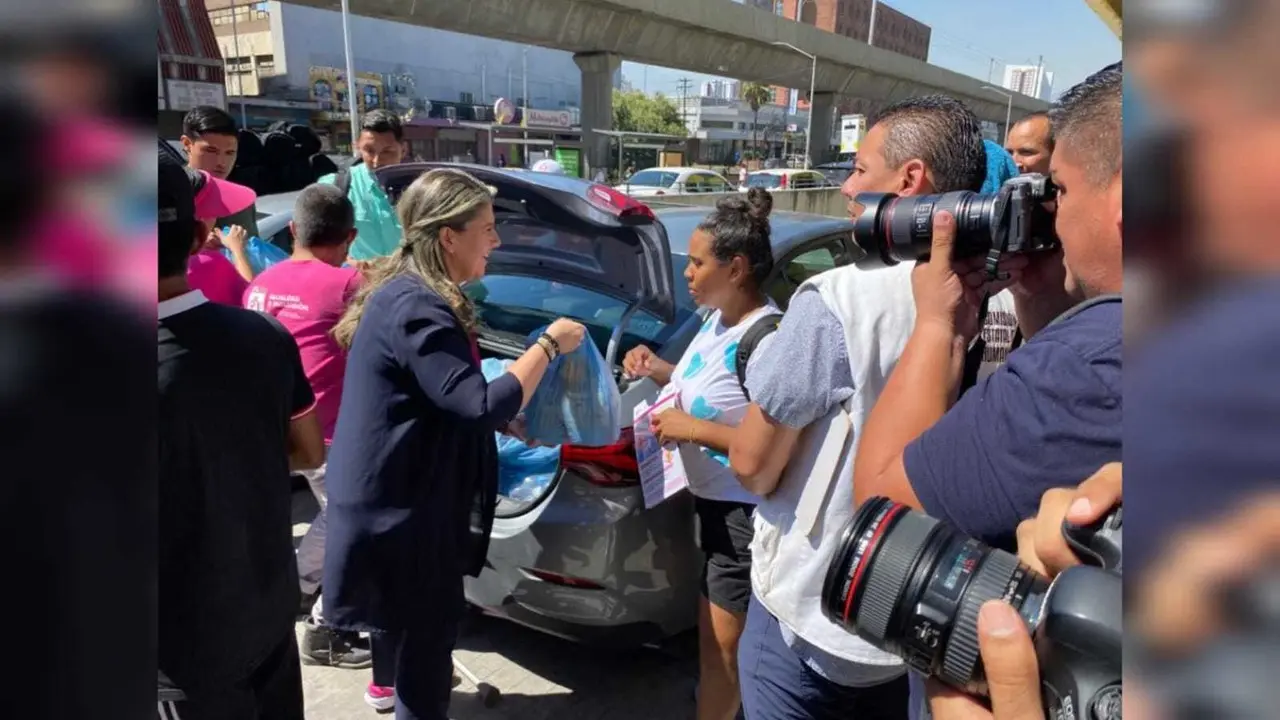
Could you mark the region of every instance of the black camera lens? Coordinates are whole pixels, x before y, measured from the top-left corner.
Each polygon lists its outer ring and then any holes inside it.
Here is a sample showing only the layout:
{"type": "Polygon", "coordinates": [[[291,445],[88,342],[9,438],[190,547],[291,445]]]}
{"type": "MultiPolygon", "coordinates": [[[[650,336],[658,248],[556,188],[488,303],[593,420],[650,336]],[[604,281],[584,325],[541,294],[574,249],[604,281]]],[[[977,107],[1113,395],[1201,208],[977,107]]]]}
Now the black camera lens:
{"type": "Polygon", "coordinates": [[[955,258],[985,254],[992,244],[994,230],[998,224],[996,194],[982,194],[966,191],[940,194],[905,197],[882,193],[859,193],[853,201],[864,209],[855,219],[854,240],[869,258],[890,265],[913,261],[929,253],[931,248],[933,216],[940,210],[950,211],[956,219],[956,235],[955,258]]]}
{"type": "Polygon", "coordinates": [[[1019,562],[1014,555],[990,547],[904,505],[879,497],[866,501],[844,530],[824,583],[821,606],[829,618],[879,648],[903,658],[913,668],[972,694],[986,694],[986,684],[979,654],[977,619],[981,606],[990,599],[1002,599],[1017,609],[1033,632],[1038,625],[1050,581],[1019,562]]]}

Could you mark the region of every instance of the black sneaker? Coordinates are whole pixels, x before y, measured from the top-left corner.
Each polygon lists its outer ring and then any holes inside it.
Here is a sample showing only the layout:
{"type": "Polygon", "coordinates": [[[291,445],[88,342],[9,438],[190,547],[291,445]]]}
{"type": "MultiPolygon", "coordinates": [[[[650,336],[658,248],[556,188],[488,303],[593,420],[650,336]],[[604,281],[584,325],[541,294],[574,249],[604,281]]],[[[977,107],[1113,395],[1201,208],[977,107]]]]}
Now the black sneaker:
{"type": "Polygon", "coordinates": [[[301,649],[304,663],[314,665],[324,665],[349,669],[364,669],[372,666],[372,655],[367,640],[362,639],[358,633],[340,631],[324,626],[316,624],[314,620],[309,618],[306,623],[301,649]]]}

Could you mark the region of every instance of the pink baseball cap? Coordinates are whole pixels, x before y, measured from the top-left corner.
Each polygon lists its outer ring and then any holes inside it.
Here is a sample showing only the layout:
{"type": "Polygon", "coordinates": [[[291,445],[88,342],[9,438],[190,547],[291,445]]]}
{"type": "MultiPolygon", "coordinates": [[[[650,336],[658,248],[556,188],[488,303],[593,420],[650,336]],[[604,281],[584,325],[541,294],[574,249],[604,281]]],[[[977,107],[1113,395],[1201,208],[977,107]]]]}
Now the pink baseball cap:
{"type": "Polygon", "coordinates": [[[187,172],[191,175],[192,185],[195,192],[195,217],[202,220],[222,218],[239,212],[253,205],[256,199],[256,191],[246,186],[215,178],[207,172],[194,170],[187,168],[187,172]]]}

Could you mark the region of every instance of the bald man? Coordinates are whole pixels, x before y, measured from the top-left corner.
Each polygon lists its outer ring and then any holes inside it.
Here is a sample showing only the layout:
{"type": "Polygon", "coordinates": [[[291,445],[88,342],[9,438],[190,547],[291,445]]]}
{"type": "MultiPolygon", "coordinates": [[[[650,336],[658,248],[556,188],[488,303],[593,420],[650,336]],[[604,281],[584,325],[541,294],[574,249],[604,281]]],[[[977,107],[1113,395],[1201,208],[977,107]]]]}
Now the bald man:
{"type": "Polygon", "coordinates": [[[1006,139],[1005,148],[1013,158],[1021,173],[1039,173],[1047,176],[1049,172],[1049,163],[1054,145],[1052,131],[1047,113],[1037,112],[1024,117],[1011,127],[1006,139]]]}

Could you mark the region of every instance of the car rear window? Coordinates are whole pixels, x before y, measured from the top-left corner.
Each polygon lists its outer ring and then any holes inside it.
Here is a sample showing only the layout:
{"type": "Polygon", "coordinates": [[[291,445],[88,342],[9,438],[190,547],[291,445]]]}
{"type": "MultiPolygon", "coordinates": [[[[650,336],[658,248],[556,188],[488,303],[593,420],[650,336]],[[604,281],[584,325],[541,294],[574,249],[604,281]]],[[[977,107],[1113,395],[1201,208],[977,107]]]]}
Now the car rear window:
{"type": "Polygon", "coordinates": [[[675,182],[678,176],[677,174],[672,172],[650,171],[642,171],[636,173],[625,181],[625,184],[667,188],[672,186],[675,182]]]}
{"type": "MultiPolygon", "coordinates": [[[[609,339],[627,307],[624,301],[573,285],[535,277],[507,275],[487,275],[480,280],[466,285],[465,292],[475,303],[481,325],[496,331],[525,336],[561,317],[567,317],[583,323],[602,354],[606,352],[609,339]]],[[[629,350],[639,344],[646,344],[658,349],[671,326],[641,310],[632,315],[622,339],[618,361],[629,350]]],[[[679,326],[691,311],[682,307],[677,310],[675,326],[679,326]]]]}
{"type": "Polygon", "coordinates": [[[782,176],[768,173],[757,173],[748,176],[747,183],[747,187],[755,187],[767,189],[775,189],[781,187],[782,176]]]}

